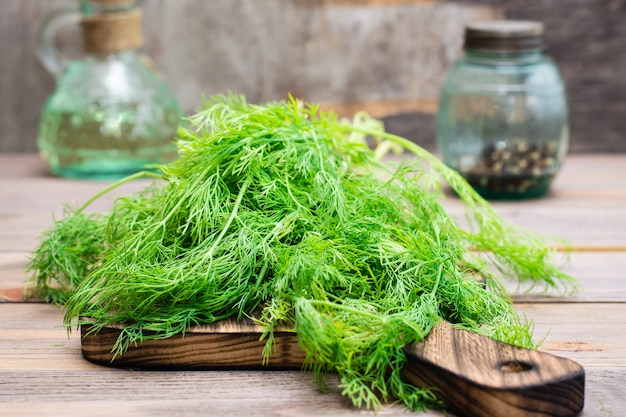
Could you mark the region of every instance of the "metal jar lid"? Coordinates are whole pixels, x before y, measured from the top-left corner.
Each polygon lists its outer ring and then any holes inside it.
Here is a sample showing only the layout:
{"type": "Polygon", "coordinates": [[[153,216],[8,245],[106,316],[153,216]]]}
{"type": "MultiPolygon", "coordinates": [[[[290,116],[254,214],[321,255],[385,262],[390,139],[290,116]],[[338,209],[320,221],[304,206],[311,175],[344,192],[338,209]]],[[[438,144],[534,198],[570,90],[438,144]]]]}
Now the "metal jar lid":
{"type": "Polygon", "coordinates": [[[545,49],[544,38],[544,28],[542,23],[531,21],[499,20],[501,21],[489,21],[470,23],[465,30],[465,40],[464,49],[469,50],[492,52],[525,52],[545,49]]]}

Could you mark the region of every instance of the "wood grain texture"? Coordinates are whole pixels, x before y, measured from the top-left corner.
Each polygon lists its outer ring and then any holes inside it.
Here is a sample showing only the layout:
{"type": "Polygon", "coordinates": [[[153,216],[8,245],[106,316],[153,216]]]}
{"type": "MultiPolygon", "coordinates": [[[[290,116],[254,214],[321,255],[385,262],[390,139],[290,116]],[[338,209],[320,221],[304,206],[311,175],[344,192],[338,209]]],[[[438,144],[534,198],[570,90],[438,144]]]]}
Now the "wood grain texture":
{"type": "MultiPolygon", "coordinates": [[[[144,372],[102,367],[82,359],[79,333],[73,332],[69,338],[61,326],[61,309],[41,304],[2,304],[0,308],[0,381],[0,410],[11,410],[10,415],[58,416],[61,411],[67,416],[89,417],[116,414],[132,416],[157,415],[222,415],[248,417],[284,416],[299,417],[316,415],[325,416],[362,416],[364,411],[353,408],[340,396],[336,380],[328,379],[330,394],[321,394],[310,376],[299,371],[156,371],[144,372]],[[76,389],[80,389],[80,400],[75,399],[76,389]]],[[[626,377],[626,343],[616,338],[615,334],[626,334],[626,320],[622,319],[624,308],[620,304],[540,305],[528,310],[528,303],[516,307],[535,321],[538,338],[550,331],[542,350],[575,360],[585,367],[587,380],[585,407],[580,417],[619,416],[626,407],[626,387],[623,383],[626,377]],[[550,349],[561,341],[587,347],[583,349],[550,349]],[[571,323],[572,311],[579,311],[576,326],[571,323]]],[[[382,416],[413,416],[400,406],[386,405],[376,414],[382,416]]],[[[421,417],[444,416],[440,412],[430,411],[417,415],[421,417]]]]}
{"type": "MultiPolygon", "coordinates": [[[[518,202],[494,202],[493,206],[501,215],[512,223],[536,232],[568,240],[575,247],[597,247],[620,250],[626,246],[626,160],[623,155],[578,156],[572,155],[567,159],[563,168],[557,176],[549,195],[545,198],[518,202]]],[[[0,228],[4,233],[0,239],[0,251],[28,251],[33,249],[40,234],[53,223],[53,215],[59,217],[62,213],[64,204],[80,205],[104,186],[102,182],[70,181],[42,175],[43,165],[35,155],[24,155],[17,157],[10,155],[0,155],[0,228]],[[22,174],[17,178],[13,172],[22,174]]],[[[138,190],[146,186],[149,182],[139,181],[128,185],[105,197],[94,206],[93,210],[101,210],[109,206],[114,197],[138,190]]],[[[443,202],[447,210],[462,222],[464,218],[464,210],[458,198],[450,197],[443,202]]]]}
{"type": "Polygon", "coordinates": [[[217,369],[257,369],[262,370],[301,369],[306,356],[298,344],[295,332],[279,331],[274,332],[275,342],[269,361],[265,363],[263,354],[267,341],[261,339],[263,329],[250,321],[236,322],[227,321],[189,329],[185,334],[165,339],[157,339],[147,340],[140,344],[134,345],[121,355],[115,355],[114,349],[122,327],[107,327],[97,332],[89,325],[81,325],[81,350],[85,359],[98,364],[147,369],[192,369],[196,370],[217,369]]]}
{"type": "Polygon", "coordinates": [[[441,324],[432,330],[424,342],[405,348],[407,362],[403,370],[404,378],[414,385],[422,387],[434,387],[436,395],[452,411],[463,417],[542,417],[573,416],[580,412],[584,405],[584,389],[585,381],[583,368],[573,361],[541,352],[523,349],[494,341],[467,331],[455,329],[448,324],[441,324]]]}
{"type": "MultiPolygon", "coordinates": [[[[435,327],[424,341],[404,349],[407,361],[402,371],[405,380],[420,388],[433,388],[436,396],[450,410],[463,417],[570,417],[582,410],[584,403],[584,369],[573,361],[549,354],[500,343],[468,331],[453,328],[449,323],[442,322],[435,327]]],[[[83,355],[87,360],[103,365],[148,369],[297,369],[303,366],[305,356],[298,344],[295,333],[275,332],[275,349],[267,365],[263,363],[263,349],[265,342],[261,340],[262,329],[250,322],[225,321],[191,329],[182,336],[150,340],[133,345],[125,352],[118,355],[112,355],[123,326],[108,326],[97,332],[89,325],[81,326],[81,342],[83,355]]]]}

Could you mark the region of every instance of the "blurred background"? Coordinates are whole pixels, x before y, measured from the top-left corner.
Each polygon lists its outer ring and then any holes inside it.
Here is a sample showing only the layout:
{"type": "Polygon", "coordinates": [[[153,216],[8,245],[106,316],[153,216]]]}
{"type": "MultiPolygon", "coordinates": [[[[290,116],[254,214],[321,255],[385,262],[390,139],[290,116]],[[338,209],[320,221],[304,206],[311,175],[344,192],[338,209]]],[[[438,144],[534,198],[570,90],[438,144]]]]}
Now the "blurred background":
{"type": "MultiPolygon", "coordinates": [[[[288,93],[348,116],[361,109],[384,120],[387,130],[411,139],[431,150],[435,150],[435,119],[439,89],[446,69],[461,53],[464,27],[468,22],[503,18],[536,20],[545,23],[549,55],[556,61],[566,82],[569,97],[571,133],[570,152],[626,152],[626,0],[456,0],[144,0],[139,2],[143,13],[144,53],[151,58],[187,113],[193,112],[200,104],[202,95],[231,92],[246,94],[249,102],[264,102],[284,98],[288,93]]],[[[45,15],[61,5],[74,4],[74,0],[1,0],[0,16],[0,152],[35,152],[39,119],[45,100],[53,91],[55,82],[36,59],[34,49],[36,29],[45,15]]],[[[68,56],[79,58],[81,46],[80,30],[77,26],[64,29],[57,36],[58,47],[68,56]]]]}

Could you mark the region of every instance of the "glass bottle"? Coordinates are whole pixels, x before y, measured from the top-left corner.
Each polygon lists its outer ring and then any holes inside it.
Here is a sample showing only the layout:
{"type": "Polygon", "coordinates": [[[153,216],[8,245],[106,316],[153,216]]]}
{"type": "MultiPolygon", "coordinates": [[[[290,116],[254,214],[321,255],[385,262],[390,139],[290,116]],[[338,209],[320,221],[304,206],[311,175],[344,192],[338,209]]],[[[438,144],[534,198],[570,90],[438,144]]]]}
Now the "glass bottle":
{"type": "Polygon", "coordinates": [[[56,89],[48,99],[42,113],[39,130],[38,145],[42,158],[46,160],[52,173],[59,176],[88,179],[116,179],[144,169],[152,164],[166,162],[176,157],[175,136],[182,112],[175,97],[147,60],[138,50],[143,42],[141,34],[141,16],[135,0],[82,0],[79,8],[60,9],[51,14],[41,25],[38,35],[38,56],[57,81],[56,89]],[[82,60],[66,61],[54,47],[54,35],[60,26],[81,21],[84,51],[82,60]]]}
{"type": "Polygon", "coordinates": [[[444,162],[461,173],[482,196],[489,199],[517,199],[537,197],[545,195],[566,154],[569,140],[568,111],[564,84],[555,63],[544,54],[544,29],[542,23],[523,21],[492,21],[470,24],[465,31],[465,55],[454,63],[448,71],[442,86],[437,117],[437,143],[444,162]]]}

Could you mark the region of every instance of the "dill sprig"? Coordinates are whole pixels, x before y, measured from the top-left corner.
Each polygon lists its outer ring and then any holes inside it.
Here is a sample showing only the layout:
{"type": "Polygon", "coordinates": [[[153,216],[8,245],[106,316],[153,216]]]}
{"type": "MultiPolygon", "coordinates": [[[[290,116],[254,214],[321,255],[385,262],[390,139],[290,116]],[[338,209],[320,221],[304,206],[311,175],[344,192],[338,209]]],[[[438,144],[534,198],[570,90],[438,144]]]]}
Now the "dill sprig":
{"type": "Polygon", "coordinates": [[[32,295],[55,304],[64,304],[79,282],[97,266],[107,246],[105,232],[107,220],[104,216],[94,213],[87,214],[77,213],[67,206],[64,211],[64,218],[55,222],[53,228],[44,232],[39,246],[30,261],[29,268],[36,273],[31,277],[34,284],[32,295]]]}
{"type": "Polygon", "coordinates": [[[413,410],[439,406],[431,392],[405,384],[399,374],[405,359],[401,347],[422,340],[440,319],[503,341],[533,348],[532,326],[517,315],[501,280],[514,279],[567,290],[576,288],[573,279],[555,267],[545,239],[507,223],[457,174],[416,144],[385,132],[379,122],[360,114],[352,124],[340,120],[333,114],[294,99],[261,105],[248,104],[243,96],[213,96],[179,131],[179,160],[159,167],[159,181],[141,193],[117,199],[108,214],[85,214],[86,206],[69,213],[43,236],[30,264],[38,295],[65,305],[65,323],[70,326],[76,317],[86,317],[96,330],[110,324],[126,324],[115,348],[120,355],[133,343],[150,338],[164,338],[185,332],[190,326],[252,316],[265,327],[266,357],[272,354],[273,328],[292,325],[307,356],[306,364],[322,385],[325,371],[339,374],[341,391],[357,405],[375,409],[382,401],[399,400],[413,410]],[[465,229],[443,209],[441,179],[451,186],[465,204],[469,227],[465,229]],[[380,161],[380,149],[402,148],[416,155],[393,167],[380,161]],[[378,152],[367,147],[367,136],[377,139],[378,152]],[[478,275],[487,279],[489,289],[470,277],[478,275]]]}

